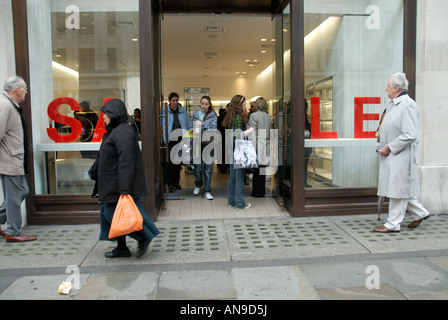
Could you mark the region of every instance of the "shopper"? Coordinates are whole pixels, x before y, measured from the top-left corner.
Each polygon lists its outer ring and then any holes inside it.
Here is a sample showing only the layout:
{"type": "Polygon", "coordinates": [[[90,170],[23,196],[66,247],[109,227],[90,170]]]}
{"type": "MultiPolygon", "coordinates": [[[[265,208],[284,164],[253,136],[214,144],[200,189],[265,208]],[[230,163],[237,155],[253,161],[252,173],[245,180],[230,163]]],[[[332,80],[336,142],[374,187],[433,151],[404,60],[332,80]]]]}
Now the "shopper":
{"type": "MultiPolygon", "coordinates": [[[[201,147],[201,160],[199,164],[195,164],[194,173],[196,178],[195,182],[194,195],[199,195],[201,187],[204,186],[203,195],[207,200],[213,200],[213,197],[211,193],[211,182],[213,166],[214,148],[211,153],[206,155],[203,154],[204,148],[212,141],[205,141],[196,144],[201,147]]],[[[208,132],[216,136],[217,129],[217,115],[213,108],[210,96],[203,96],[200,101],[200,109],[194,112],[192,118],[192,125],[194,129],[193,138],[201,138],[204,132],[212,130],[216,132],[208,132]]]]}
{"type": "Polygon", "coordinates": [[[108,258],[130,257],[131,253],[126,244],[126,235],[113,239],[108,237],[115,209],[120,195],[131,195],[143,218],[143,230],[128,235],[138,241],[138,248],[137,257],[141,257],[146,251],[151,240],[158,235],[159,231],[144,209],[141,198],[147,195],[146,183],[144,175],[142,158],[138,142],[138,134],[134,128],[127,123],[128,117],[126,107],[120,99],[113,99],[106,103],[101,109],[103,113],[107,132],[103,137],[100,149],[98,161],[98,198],[101,204],[100,235],[100,240],[116,240],[118,246],[104,255],[108,258]]]}
{"type": "Polygon", "coordinates": [[[16,76],[12,76],[7,79],[4,85],[4,90],[0,96],[0,177],[2,184],[3,196],[4,200],[0,207],[0,224],[7,224],[7,229],[4,233],[0,226],[0,235],[6,239],[6,242],[23,242],[36,240],[38,238],[23,233],[22,228],[22,219],[21,204],[29,193],[29,188],[25,176],[28,173],[26,163],[27,159],[26,126],[23,118],[21,114],[23,110],[18,104],[24,101],[27,93],[27,86],[23,78],[16,76]]]}
{"type": "MultiPolygon", "coordinates": [[[[246,98],[240,95],[235,95],[228,106],[227,109],[226,115],[223,121],[224,128],[233,129],[234,137],[238,139],[242,139],[254,132],[254,128],[245,129],[248,122],[248,116],[246,110],[246,98]]],[[[230,163],[230,171],[227,188],[228,204],[229,207],[235,207],[238,209],[246,209],[251,207],[251,203],[246,203],[244,197],[244,183],[245,169],[234,169],[234,165],[230,163]]],[[[233,141],[226,141],[226,148],[234,148],[234,145],[233,141]]]]}
{"type": "Polygon", "coordinates": [[[182,138],[185,132],[191,129],[191,123],[187,112],[179,103],[179,97],[177,93],[173,92],[169,96],[168,121],[168,127],[165,129],[165,110],[162,110],[161,115],[161,125],[163,132],[162,134],[163,138],[163,142],[168,148],[169,159],[167,161],[164,171],[165,180],[169,191],[171,193],[177,190],[181,190],[181,186],[179,184],[181,167],[182,169],[182,164],[173,164],[171,157],[171,150],[182,138]],[[182,136],[177,139],[179,140],[172,140],[171,138],[172,132],[178,129],[182,129],[182,136]]]}
{"type": "Polygon", "coordinates": [[[249,126],[255,128],[256,140],[255,147],[257,151],[259,167],[253,171],[252,186],[252,192],[250,196],[260,198],[265,196],[265,185],[266,177],[264,173],[260,174],[260,167],[265,167],[269,166],[269,158],[270,152],[269,148],[270,144],[270,131],[272,124],[270,116],[267,113],[268,107],[266,99],[258,97],[253,106],[253,111],[250,116],[249,121],[249,126]]]}
{"type": "Polygon", "coordinates": [[[409,82],[404,73],[396,73],[389,79],[386,89],[391,100],[387,106],[385,116],[378,131],[380,143],[379,158],[379,169],[378,196],[389,198],[389,215],[386,223],[380,227],[374,228],[374,232],[399,232],[401,223],[407,210],[417,218],[407,226],[414,229],[424,220],[429,217],[429,213],[416,198],[420,196],[419,181],[415,161],[418,138],[418,108],[414,100],[410,98],[407,92],[409,82]]]}
{"type": "Polygon", "coordinates": [[[222,123],[226,113],[226,109],[225,108],[221,108],[220,110],[219,108],[219,114],[218,118],[217,127],[220,133],[222,138],[221,141],[221,148],[222,160],[220,164],[218,160],[218,167],[221,174],[226,174],[228,170],[229,166],[229,164],[224,160],[225,156],[225,129],[222,125],[222,123]]]}

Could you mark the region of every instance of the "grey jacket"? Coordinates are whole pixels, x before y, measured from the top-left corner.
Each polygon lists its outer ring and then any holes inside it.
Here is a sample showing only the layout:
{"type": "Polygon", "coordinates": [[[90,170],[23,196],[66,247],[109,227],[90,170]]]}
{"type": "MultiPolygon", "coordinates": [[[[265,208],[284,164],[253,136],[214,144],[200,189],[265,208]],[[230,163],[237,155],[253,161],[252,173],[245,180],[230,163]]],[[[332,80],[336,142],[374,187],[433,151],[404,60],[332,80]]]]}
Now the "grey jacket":
{"type": "Polygon", "coordinates": [[[4,90],[0,96],[0,175],[19,176],[25,174],[24,165],[24,141],[23,130],[20,113],[18,109],[20,108],[4,90]]]}
{"type": "Polygon", "coordinates": [[[260,110],[250,114],[249,122],[249,127],[253,127],[257,138],[255,147],[257,151],[259,165],[266,166],[264,165],[269,165],[270,147],[270,131],[272,124],[270,116],[265,112],[260,110]],[[264,130],[263,135],[259,130],[264,130]]]}

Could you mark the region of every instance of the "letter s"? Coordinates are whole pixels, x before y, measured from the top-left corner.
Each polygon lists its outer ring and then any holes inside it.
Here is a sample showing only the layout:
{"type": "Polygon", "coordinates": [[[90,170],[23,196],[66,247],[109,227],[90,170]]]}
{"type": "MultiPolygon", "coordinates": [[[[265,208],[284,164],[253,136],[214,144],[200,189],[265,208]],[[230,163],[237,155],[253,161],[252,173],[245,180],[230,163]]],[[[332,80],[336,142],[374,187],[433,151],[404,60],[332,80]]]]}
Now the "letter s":
{"type": "Polygon", "coordinates": [[[56,142],[72,142],[76,140],[81,135],[82,129],[82,125],[77,119],[59,114],[58,111],[58,107],[61,105],[66,104],[70,106],[71,110],[78,111],[81,109],[77,101],[71,98],[67,97],[63,97],[54,100],[50,104],[47,111],[49,118],[54,121],[58,123],[69,125],[72,129],[71,133],[67,136],[63,136],[59,135],[56,128],[47,128],[47,133],[50,139],[56,142]]]}

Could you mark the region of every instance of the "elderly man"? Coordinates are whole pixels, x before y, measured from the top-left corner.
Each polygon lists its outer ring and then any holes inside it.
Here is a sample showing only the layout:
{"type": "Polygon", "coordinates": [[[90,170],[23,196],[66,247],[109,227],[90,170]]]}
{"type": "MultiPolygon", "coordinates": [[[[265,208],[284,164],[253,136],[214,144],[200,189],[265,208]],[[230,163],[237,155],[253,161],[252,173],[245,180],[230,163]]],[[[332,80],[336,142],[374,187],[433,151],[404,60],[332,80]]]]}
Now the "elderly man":
{"type": "Polygon", "coordinates": [[[404,218],[406,210],[415,216],[415,220],[408,225],[409,228],[417,228],[421,222],[429,217],[429,213],[418,200],[420,193],[419,183],[416,168],[415,160],[418,141],[418,109],[416,104],[406,92],[409,84],[404,73],[396,73],[389,79],[386,90],[391,100],[387,106],[385,116],[379,128],[380,147],[378,195],[389,198],[389,216],[385,225],[373,229],[374,231],[383,233],[400,231],[400,224],[404,218]]]}
{"type": "Polygon", "coordinates": [[[25,177],[25,128],[21,114],[22,110],[18,104],[24,101],[27,93],[27,87],[25,81],[20,77],[14,76],[7,79],[4,86],[4,90],[0,97],[0,179],[1,177],[4,200],[0,207],[0,224],[7,224],[7,229],[6,233],[0,229],[0,235],[6,238],[6,242],[19,242],[32,241],[38,238],[24,234],[22,230],[22,221],[21,204],[28,194],[29,190],[25,177]]]}

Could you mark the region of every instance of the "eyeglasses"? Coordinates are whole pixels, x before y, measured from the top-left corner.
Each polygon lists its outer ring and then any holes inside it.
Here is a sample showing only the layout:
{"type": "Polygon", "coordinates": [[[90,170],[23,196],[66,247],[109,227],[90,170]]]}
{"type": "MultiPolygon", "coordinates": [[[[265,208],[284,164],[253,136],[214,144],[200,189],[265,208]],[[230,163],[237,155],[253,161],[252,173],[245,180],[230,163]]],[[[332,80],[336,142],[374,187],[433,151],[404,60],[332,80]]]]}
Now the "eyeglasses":
{"type": "Polygon", "coordinates": [[[27,92],[28,92],[28,88],[25,86],[21,86],[21,88],[25,90],[27,92]]]}

